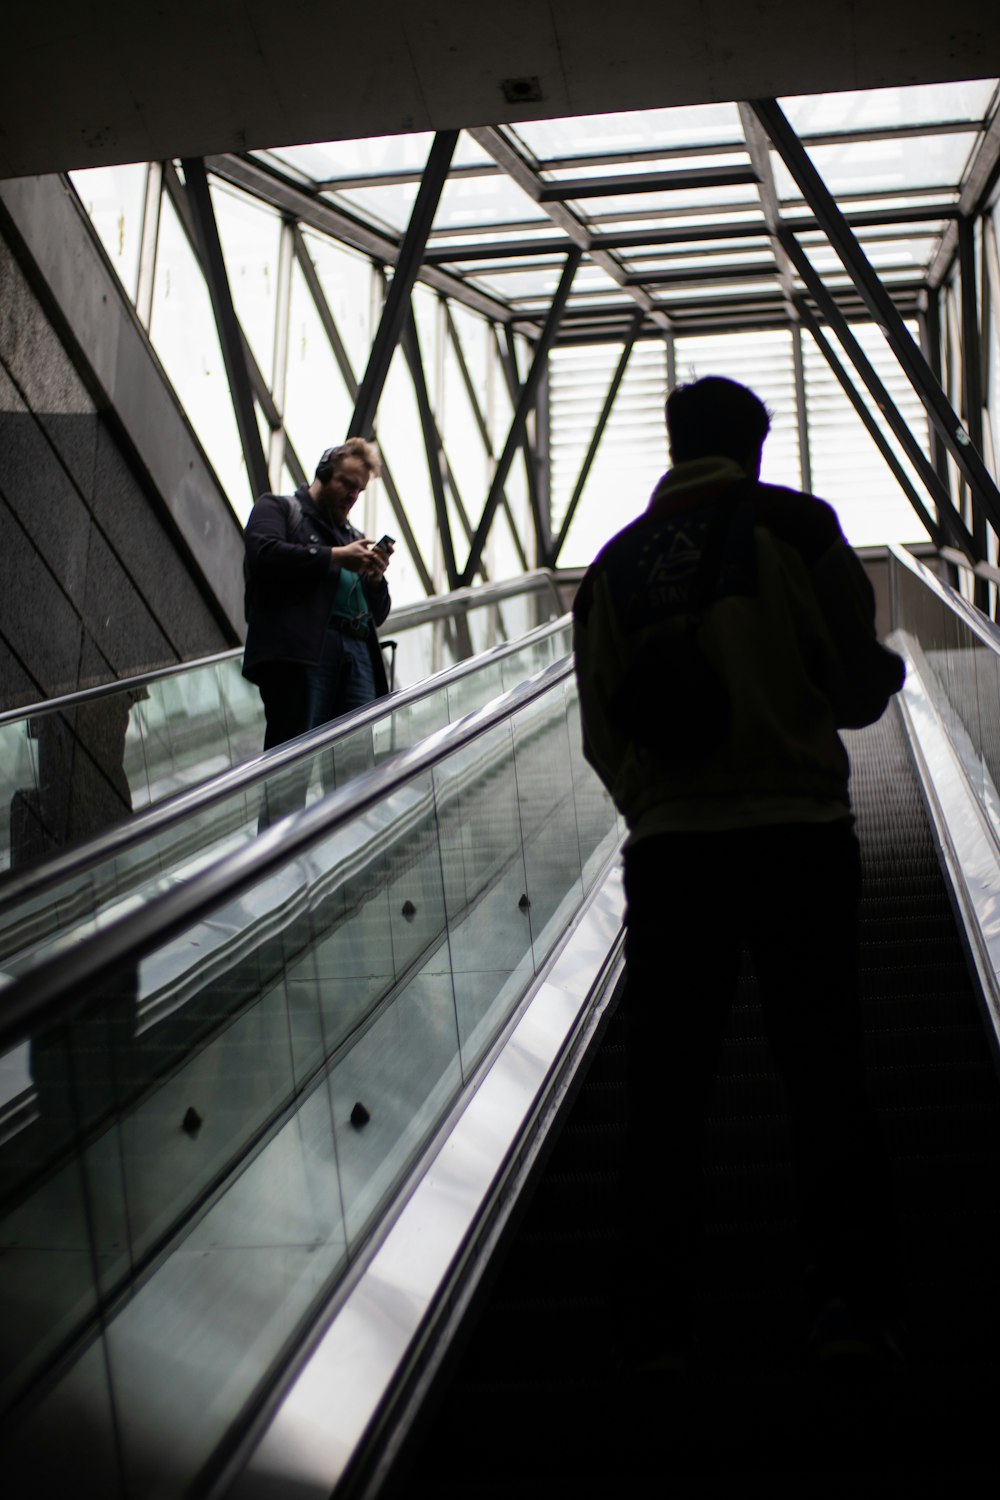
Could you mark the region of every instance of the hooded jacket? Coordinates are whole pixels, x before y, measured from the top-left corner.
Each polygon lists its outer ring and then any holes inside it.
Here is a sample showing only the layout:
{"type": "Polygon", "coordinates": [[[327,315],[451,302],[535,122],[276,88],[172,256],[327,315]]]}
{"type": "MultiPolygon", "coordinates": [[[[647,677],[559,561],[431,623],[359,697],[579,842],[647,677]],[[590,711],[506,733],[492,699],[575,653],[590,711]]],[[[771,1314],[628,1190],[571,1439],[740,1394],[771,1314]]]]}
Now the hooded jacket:
{"type": "Polygon", "coordinates": [[[848,759],[836,730],[874,722],[903,682],[903,662],[875,638],[873,591],[830,506],[815,497],[752,480],[728,458],[707,458],[676,465],[658,483],[645,513],[608,542],[586,574],[574,604],[574,639],[585,752],[628,824],[631,842],[658,832],[729,829],[794,822],[823,822],[850,816],[848,759]]]}

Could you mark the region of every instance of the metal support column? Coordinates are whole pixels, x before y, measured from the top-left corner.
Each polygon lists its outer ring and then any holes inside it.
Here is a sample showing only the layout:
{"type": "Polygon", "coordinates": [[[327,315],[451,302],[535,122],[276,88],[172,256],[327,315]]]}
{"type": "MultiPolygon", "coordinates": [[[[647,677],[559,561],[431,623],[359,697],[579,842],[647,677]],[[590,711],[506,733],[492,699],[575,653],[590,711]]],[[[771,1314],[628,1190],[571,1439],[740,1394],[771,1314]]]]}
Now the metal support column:
{"type": "Polygon", "coordinates": [[[393,355],[399,341],[410,306],[410,298],[442,191],[447,178],[459,131],[439,131],[434,139],[406,233],[402,243],[365,374],[360,384],[356,403],[347,436],[369,436],[393,355]]]}
{"type": "MultiPolygon", "coordinates": [[[[961,303],[962,401],[964,419],[969,436],[977,452],[981,453],[983,447],[981,358],[974,220],[963,215],[958,221],[958,245],[961,303]]],[[[982,508],[973,503],[971,520],[973,537],[979,559],[988,560],[987,520],[982,508]]],[[[978,608],[989,611],[989,589],[985,579],[975,578],[973,597],[978,608]]]]}
{"type": "Polygon", "coordinates": [[[494,475],[461,581],[463,585],[470,585],[477,569],[516,450],[523,439],[528,413],[534,403],[540,378],[566,306],[575,273],[582,257],[582,250],[574,245],[568,252],[563,271],[539,340],[535,348],[532,364],[520,394],[509,432],[494,475]]]}
{"type": "MultiPolygon", "coordinates": [[[[927,305],[921,316],[921,332],[925,355],[938,383],[943,385],[940,301],[940,290],[934,289],[927,293],[927,305]]],[[[931,423],[929,427],[930,455],[931,462],[943,486],[947,489],[949,485],[949,472],[946,450],[935,425],[931,423]]]]}
{"type": "Polygon", "coordinates": [[[411,309],[402,329],[402,347],[411,373],[421,426],[448,589],[452,590],[458,587],[458,573],[443,476],[443,452],[437,427],[431,407],[422,361],[416,320],[411,309]]]}
{"type": "Polygon", "coordinates": [[[144,328],[148,331],[150,327],[163,188],[163,166],[161,162],[150,162],[147,167],[144,195],[143,212],[136,286],[136,312],[144,328]]]}
{"type": "Polygon", "coordinates": [[[801,324],[808,329],[816,344],[907,498],[936,546],[940,548],[944,540],[940,526],[923,505],[907,474],[864,401],[827,340],[805,299],[798,299],[797,308],[801,324]]]}
{"type": "MultiPolygon", "coordinates": [[[[796,409],[800,459],[800,479],[801,487],[807,494],[812,492],[811,454],[803,352],[800,326],[796,323],[791,327],[796,400],[796,409]]],[[[793,296],[793,305],[798,309],[793,296]]]]}
{"type": "Polygon", "coordinates": [[[781,238],[810,296],[816,303],[824,320],[835,334],[875,403],[915,468],[937,508],[940,523],[952,544],[967,552],[971,561],[977,560],[971,535],[953,503],[947,487],[942,482],[853,335],[846,319],[789,229],[782,227],[781,238]]]}
{"type": "Polygon", "coordinates": [[[286,440],[285,427],[286,388],[289,347],[292,274],[294,259],[294,228],[289,220],[282,221],[280,235],[271,391],[280,424],[271,430],[268,459],[272,488],[281,489],[286,440]]]}
{"type": "MultiPolygon", "coordinates": [[[[617,366],[609,386],[608,391],[557,537],[546,560],[548,566],[555,567],[581,498],[634,347],[635,341],[644,319],[641,308],[634,317],[617,366]]],[[[668,340],[672,341],[672,336],[667,335],[668,340]]]]}
{"type": "Polygon", "coordinates": [[[969,485],[975,507],[981,507],[996,531],[1000,532],[1000,494],[981,457],[912,338],[886,289],[877,277],[854,234],[775,99],[751,101],[751,105],[849,275],[875,322],[881,327],[895,355],[969,485]]]}
{"type": "Polygon", "coordinates": [[[252,493],[255,497],[270,490],[270,479],[255,412],[250,376],[243,350],[242,333],[237,320],[227,276],[203,158],[184,158],[182,164],[186,187],[186,197],[191,209],[201,259],[211,300],[252,493]]]}

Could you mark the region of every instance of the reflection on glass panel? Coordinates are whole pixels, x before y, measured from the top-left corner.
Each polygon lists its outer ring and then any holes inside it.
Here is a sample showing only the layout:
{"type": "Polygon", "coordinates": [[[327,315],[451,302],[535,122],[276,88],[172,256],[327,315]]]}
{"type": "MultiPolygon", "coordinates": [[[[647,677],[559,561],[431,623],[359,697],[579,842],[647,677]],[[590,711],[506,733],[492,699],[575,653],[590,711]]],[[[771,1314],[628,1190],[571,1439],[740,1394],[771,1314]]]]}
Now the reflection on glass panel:
{"type": "MultiPolygon", "coordinates": [[[[439,564],[437,529],[426,453],[412,381],[402,349],[398,348],[394,354],[378,411],[377,441],[389,464],[425,564],[433,573],[439,564]]],[[[400,540],[392,559],[387,579],[394,603],[414,602],[426,595],[407,548],[402,544],[390,508],[378,486],[378,514],[369,522],[366,509],[366,526],[376,538],[385,531],[400,540]]],[[[391,616],[382,633],[391,634],[391,616]]]]}
{"type": "MultiPolygon", "coordinates": [[[[360,380],[364,372],[370,351],[372,282],[373,270],[370,262],[355,253],[320,236],[304,231],[303,236],[324,294],[353,368],[355,379],[360,380]]],[[[292,358],[294,354],[296,331],[292,324],[292,358]]]]}
{"type": "Polygon", "coordinates": [[[713,144],[726,142],[743,143],[738,111],[734,104],[727,103],[684,108],[653,110],[520,123],[512,127],[539,160],[568,156],[639,150],[659,145],[667,146],[713,144]]]}
{"type": "Polygon", "coordinates": [[[353,404],[300,267],[294,263],[293,270],[285,415],[286,428],[308,476],[312,476],[317,461],[326,448],[342,441],[349,425],[353,404]]]}
{"type": "Polygon", "coordinates": [[[522,991],[532,971],[531,940],[510,726],[503,724],[453,756],[435,770],[434,781],[439,820],[449,939],[463,1063],[467,1076],[493,1038],[508,1011],[512,996],[522,991]]]}
{"type": "Polygon", "coordinates": [[[79,170],[70,173],[70,179],[87,211],[130,300],[135,298],[139,254],[142,231],[143,204],[147,169],[144,163],[79,170]]]}
{"type": "Polygon", "coordinates": [[[19,867],[33,857],[32,825],[38,800],[37,763],[29,721],[21,720],[0,727],[0,870],[19,867]]]}
{"type": "Polygon", "coordinates": [[[272,379],[279,237],[281,221],[274,211],[261,206],[246,195],[226,186],[211,183],[211,194],[236,314],[269,386],[272,379]]]}
{"type": "MultiPolygon", "coordinates": [[[[443,374],[444,398],[444,438],[450,464],[464,501],[467,512],[474,523],[480,514],[488,491],[491,472],[486,445],[463,378],[453,342],[449,336],[444,343],[443,374]]],[[[490,330],[484,319],[455,305],[451,311],[479,408],[479,416],[488,424],[489,400],[489,363],[491,344],[490,330]]]]}
{"type": "Polygon", "coordinates": [[[534,965],[537,970],[547,957],[582,899],[582,865],[575,811],[573,784],[565,771],[571,762],[565,686],[560,687],[520,712],[513,721],[517,790],[534,965]]]}
{"type": "Polygon", "coordinates": [[[245,521],[253,504],[229,388],[206,284],[172,206],[165,196],[162,209],[150,332],[154,347],[202,444],[239,518],[245,521]]]}
{"type": "Polygon", "coordinates": [[[794,129],[800,134],[867,129],[982,118],[992,96],[996,80],[982,80],[802,96],[783,98],[780,103],[794,129]]]}
{"type": "MultiPolygon", "coordinates": [[[[886,139],[870,142],[855,142],[834,146],[817,145],[809,148],[809,155],[830,191],[839,196],[849,192],[890,192],[909,188],[953,184],[959,181],[975,140],[974,134],[957,133],[894,140],[886,139]]],[[[801,194],[777,153],[771,152],[777,192],[782,200],[800,200],[801,194]]]]}

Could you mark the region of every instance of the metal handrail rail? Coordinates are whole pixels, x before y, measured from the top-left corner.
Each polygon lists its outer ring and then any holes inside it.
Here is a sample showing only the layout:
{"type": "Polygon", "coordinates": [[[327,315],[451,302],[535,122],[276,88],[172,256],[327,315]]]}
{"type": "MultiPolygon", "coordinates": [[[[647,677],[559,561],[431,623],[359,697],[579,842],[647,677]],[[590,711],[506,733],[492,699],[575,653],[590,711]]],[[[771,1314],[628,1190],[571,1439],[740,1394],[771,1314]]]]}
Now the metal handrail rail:
{"type": "Polygon", "coordinates": [[[41,1026],[52,1025],[89,996],[96,985],[129,964],[138,963],[147,953],[244,891],[375,806],[417,776],[431,771],[449,756],[505,722],[572,676],[574,663],[568,657],[463,718],[435,732],[417,746],[404,749],[383,764],[259,835],[257,839],[223,857],[186,881],[154,897],[112,923],[48,959],[0,991],[0,1051],[24,1042],[41,1026]]]}
{"type": "Polygon", "coordinates": [[[0,887],[0,912],[38,895],[126,850],[233,795],[250,790],[260,782],[300,762],[305,762],[353,733],[428,696],[563,629],[569,617],[563,616],[517,638],[457,663],[405,689],[373,701],[346,718],[333,721],[213,777],[156,802],[126,821],[113,825],[88,841],[4,879],[0,887]]]}
{"type": "MultiPolygon", "coordinates": [[[[979,638],[996,653],[1000,654],[1000,627],[992,621],[968,601],[955,589],[944,583],[932,570],[915,558],[901,544],[889,543],[888,549],[891,556],[918,578],[944,604],[960,617],[979,638]]],[[[968,571],[979,571],[970,567],[968,571]]]]}
{"type": "Polygon", "coordinates": [[[978,561],[974,564],[969,561],[965,554],[949,546],[938,548],[938,555],[951,564],[968,572],[979,578],[1000,584],[1000,569],[984,561],[978,561]]]}
{"type": "MultiPolygon", "coordinates": [[[[550,569],[540,569],[513,579],[462,589],[414,604],[401,606],[392,612],[391,625],[392,632],[401,633],[479,607],[487,607],[508,598],[539,592],[548,586],[558,607],[563,607],[550,569]]],[[[67,710],[120,692],[139,691],[152,683],[239,658],[243,653],[243,645],[225,651],[173,664],[52,698],[0,712],[0,728],[19,720],[67,710]]]]}

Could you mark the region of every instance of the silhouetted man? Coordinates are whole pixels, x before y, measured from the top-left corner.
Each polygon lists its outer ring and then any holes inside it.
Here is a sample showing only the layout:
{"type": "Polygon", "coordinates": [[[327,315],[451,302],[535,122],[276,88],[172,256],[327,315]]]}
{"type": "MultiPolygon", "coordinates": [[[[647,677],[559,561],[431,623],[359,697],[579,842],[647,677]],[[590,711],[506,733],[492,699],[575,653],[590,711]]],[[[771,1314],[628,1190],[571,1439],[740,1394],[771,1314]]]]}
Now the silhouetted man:
{"type": "Polygon", "coordinates": [[[876,642],[873,592],[829,505],[813,497],[758,481],[769,414],[751,390],[711,376],[672,391],[665,410],[673,466],[657,484],[645,513],[606,544],[584,579],[575,604],[575,642],[585,753],[611,793],[630,830],[625,852],[629,1132],[624,1184],[628,1296],[625,1359],[638,1370],[682,1365],[690,1345],[690,1294],[698,1250],[705,1114],[736,983],[741,941],[750,949],[771,1045],[786,1088],[792,1121],[798,1203],[817,1340],[879,1336],[890,1256],[882,1150],[865,1094],[857,981],[857,938],[860,860],[848,795],[849,762],[836,730],[874,722],[903,682],[903,662],[876,642]]]}

